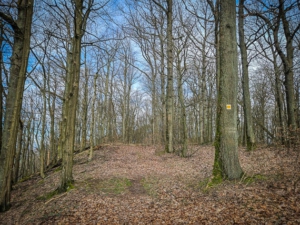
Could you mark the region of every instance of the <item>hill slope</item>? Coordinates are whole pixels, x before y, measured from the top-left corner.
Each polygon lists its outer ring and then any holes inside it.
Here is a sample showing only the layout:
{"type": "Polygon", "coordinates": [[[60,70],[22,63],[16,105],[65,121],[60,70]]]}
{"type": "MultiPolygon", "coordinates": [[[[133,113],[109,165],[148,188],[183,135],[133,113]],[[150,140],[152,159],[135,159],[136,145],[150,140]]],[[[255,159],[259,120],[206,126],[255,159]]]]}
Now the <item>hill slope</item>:
{"type": "Polygon", "coordinates": [[[207,189],[206,186],[212,173],[214,151],[213,147],[194,147],[195,154],[188,158],[182,158],[169,154],[162,154],[158,148],[141,146],[112,145],[103,147],[96,151],[92,162],[87,162],[87,152],[77,154],[74,159],[74,174],[75,184],[74,189],[61,195],[47,196],[49,192],[53,191],[58,185],[60,172],[58,169],[48,172],[44,180],[36,176],[13,187],[12,196],[12,208],[7,212],[0,214],[0,224],[75,224],[128,224],[240,224],[295,224],[300,223],[300,177],[298,153],[282,151],[271,149],[260,149],[252,153],[248,153],[243,150],[240,151],[240,158],[242,167],[249,177],[245,178],[241,181],[228,181],[207,189]]]}

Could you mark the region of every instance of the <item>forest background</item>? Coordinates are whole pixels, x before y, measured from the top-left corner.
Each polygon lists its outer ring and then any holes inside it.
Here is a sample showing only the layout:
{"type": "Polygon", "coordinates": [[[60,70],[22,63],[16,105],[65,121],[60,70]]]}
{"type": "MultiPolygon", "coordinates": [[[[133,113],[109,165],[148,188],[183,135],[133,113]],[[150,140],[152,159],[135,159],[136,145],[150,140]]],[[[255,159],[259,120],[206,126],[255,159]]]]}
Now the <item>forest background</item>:
{"type": "MultiPolygon", "coordinates": [[[[4,122],[0,129],[1,150],[0,154],[1,164],[1,189],[10,189],[10,182],[3,184],[3,174],[13,168],[10,179],[13,184],[38,172],[44,178],[46,169],[63,162],[61,189],[67,189],[68,183],[72,178],[73,157],[68,154],[90,148],[88,160],[92,160],[94,146],[112,143],[155,145],[165,145],[165,151],[185,157],[193,155],[192,145],[213,144],[218,132],[218,94],[223,87],[220,62],[222,36],[220,34],[220,2],[211,0],[203,1],[184,0],[162,1],[96,1],[4,1],[0,2],[1,54],[0,116],[4,122]]],[[[236,125],[239,146],[245,146],[250,151],[261,145],[281,145],[289,148],[298,145],[300,120],[299,78],[300,52],[300,2],[296,0],[241,1],[236,6],[237,19],[238,55],[237,104],[227,105],[228,111],[232,106],[236,116],[236,125]]],[[[11,194],[4,194],[0,198],[5,198],[11,194]]]]}

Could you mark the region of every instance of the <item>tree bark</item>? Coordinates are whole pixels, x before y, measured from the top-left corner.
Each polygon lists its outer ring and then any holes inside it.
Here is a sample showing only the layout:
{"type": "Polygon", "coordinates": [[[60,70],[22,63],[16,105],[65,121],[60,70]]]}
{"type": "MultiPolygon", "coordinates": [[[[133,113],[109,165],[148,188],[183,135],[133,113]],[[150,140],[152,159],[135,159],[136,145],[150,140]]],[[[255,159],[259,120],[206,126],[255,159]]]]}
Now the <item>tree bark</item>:
{"type": "Polygon", "coordinates": [[[12,17],[2,13],[1,12],[0,16],[10,24],[14,31],[14,39],[13,50],[11,60],[10,74],[8,92],[6,103],[6,111],[4,119],[4,125],[2,141],[2,145],[0,159],[0,211],[5,211],[9,209],[10,205],[10,196],[13,164],[16,147],[17,135],[22,103],[24,87],[26,75],[30,45],[31,28],[33,11],[34,0],[26,0],[22,1],[18,1],[18,16],[15,22],[12,17]]]}
{"type": "Polygon", "coordinates": [[[222,0],[220,4],[220,72],[218,96],[216,130],[215,152],[214,169],[213,171],[214,179],[237,179],[241,177],[243,173],[239,162],[238,153],[237,115],[237,80],[238,76],[237,57],[236,25],[236,19],[235,0],[222,0]]]}
{"type": "Polygon", "coordinates": [[[161,63],[161,70],[160,74],[161,84],[161,102],[162,106],[161,113],[161,124],[162,130],[161,128],[162,135],[162,139],[161,141],[165,146],[166,142],[166,132],[167,128],[166,109],[166,102],[165,79],[165,62],[164,43],[163,30],[162,32],[163,27],[161,27],[161,32],[159,36],[160,41],[160,45],[161,63]]]}
{"type": "Polygon", "coordinates": [[[62,159],[62,163],[61,182],[58,188],[58,192],[64,192],[68,190],[72,185],[74,181],[72,173],[73,163],[73,154],[75,145],[76,121],[76,115],[78,99],[79,88],[80,68],[81,44],[82,37],[84,33],[86,22],[90,9],[84,14],[83,9],[84,11],[83,0],[74,0],[74,25],[73,36],[71,42],[71,49],[68,49],[67,70],[67,74],[66,87],[63,106],[64,108],[62,132],[62,152],[63,150],[62,159]]]}
{"type": "Polygon", "coordinates": [[[20,161],[22,149],[23,143],[23,131],[24,125],[22,121],[20,119],[19,125],[20,123],[20,127],[18,133],[18,148],[17,148],[15,160],[14,167],[13,182],[14,184],[17,183],[19,177],[20,161]]]}
{"type": "Polygon", "coordinates": [[[82,114],[81,121],[82,125],[81,140],[80,148],[82,152],[86,147],[86,143],[87,129],[87,121],[88,103],[88,88],[89,78],[88,69],[86,63],[86,49],[85,51],[85,69],[84,71],[85,79],[83,87],[84,90],[82,102],[82,114]]]}
{"type": "MultiPolygon", "coordinates": [[[[290,130],[291,128],[291,136],[295,135],[294,130],[296,129],[295,108],[295,103],[294,84],[293,61],[294,56],[293,37],[292,33],[290,29],[290,25],[286,17],[286,13],[284,7],[284,0],[279,0],[279,15],[281,18],[283,26],[283,28],[286,40],[286,53],[285,55],[281,49],[280,44],[278,40],[278,36],[276,34],[276,39],[275,46],[282,60],[284,68],[285,79],[284,83],[286,91],[287,112],[288,114],[288,125],[290,130]]],[[[299,30],[299,26],[295,29],[299,30]]],[[[278,35],[278,30],[277,33],[278,35]]]]}
{"type": "Polygon", "coordinates": [[[44,169],[45,171],[45,135],[46,131],[45,129],[46,125],[46,121],[47,103],[45,90],[46,88],[46,80],[44,80],[44,89],[42,92],[43,102],[42,119],[41,137],[40,154],[40,176],[43,178],[45,178],[44,169]]]}
{"type": "Polygon", "coordinates": [[[186,110],[184,101],[183,84],[183,76],[184,72],[186,69],[186,61],[185,63],[186,57],[186,50],[182,49],[178,50],[176,55],[177,67],[177,77],[178,75],[177,84],[178,93],[179,109],[179,119],[180,123],[179,130],[178,132],[182,135],[179,136],[181,144],[181,154],[182,158],[187,156],[188,144],[187,128],[186,119],[186,110]],[[184,52],[181,54],[185,54],[184,63],[184,68],[181,67],[181,59],[180,52],[184,52]]]}
{"type": "Polygon", "coordinates": [[[94,77],[94,89],[92,101],[92,114],[90,130],[90,145],[89,156],[88,161],[91,161],[93,156],[93,150],[95,143],[94,137],[95,133],[95,115],[94,110],[95,112],[95,106],[97,90],[97,84],[98,72],[94,77]]]}
{"type": "Polygon", "coordinates": [[[167,11],[166,9],[167,17],[167,89],[166,104],[167,124],[166,141],[165,146],[166,152],[171,153],[174,151],[173,146],[173,122],[174,100],[173,79],[173,6],[173,1],[171,0],[167,0],[167,11]]]}
{"type": "Polygon", "coordinates": [[[216,82],[217,90],[219,90],[219,86],[220,68],[220,49],[219,44],[220,46],[219,39],[219,32],[220,14],[220,0],[216,0],[214,5],[213,0],[207,0],[208,3],[213,13],[214,17],[215,26],[214,31],[215,41],[214,39],[215,44],[216,54],[216,82]]]}
{"type": "Polygon", "coordinates": [[[247,151],[251,151],[255,149],[255,137],[254,135],[253,126],[251,108],[250,94],[249,87],[248,63],[247,49],[246,47],[244,31],[244,0],[240,0],[239,4],[238,19],[239,23],[238,24],[240,48],[242,65],[242,78],[243,100],[243,105],[244,115],[246,134],[246,139],[247,151]]]}
{"type": "MultiPolygon", "coordinates": [[[[55,137],[55,116],[56,98],[56,84],[55,84],[53,97],[52,95],[51,97],[50,90],[50,84],[49,77],[48,75],[47,86],[49,91],[48,102],[48,106],[50,118],[50,138],[49,143],[50,141],[49,150],[51,155],[50,164],[55,164],[59,159],[58,149],[57,147],[58,145],[57,140],[55,137]],[[51,100],[52,97],[52,102],[51,100]]],[[[47,165],[49,165],[48,162],[47,165]]]]}
{"type": "MultiPolygon", "coordinates": [[[[3,87],[2,72],[2,68],[4,67],[3,62],[3,53],[1,49],[0,52],[0,85],[0,117],[2,122],[3,116],[3,99],[4,91],[3,87]]],[[[0,46],[2,46],[3,41],[3,37],[4,33],[3,26],[2,22],[0,20],[0,46]]],[[[0,153],[1,155],[2,142],[3,126],[1,121],[0,126],[0,153]]]]}

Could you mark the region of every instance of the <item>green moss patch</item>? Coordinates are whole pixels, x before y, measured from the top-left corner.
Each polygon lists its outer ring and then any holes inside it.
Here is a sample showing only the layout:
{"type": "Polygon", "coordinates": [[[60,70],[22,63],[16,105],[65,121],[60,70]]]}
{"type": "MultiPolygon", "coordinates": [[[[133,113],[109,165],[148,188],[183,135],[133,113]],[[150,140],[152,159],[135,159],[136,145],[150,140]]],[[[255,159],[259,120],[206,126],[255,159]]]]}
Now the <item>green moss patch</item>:
{"type": "Polygon", "coordinates": [[[54,191],[47,193],[44,195],[42,195],[36,198],[38,200],[42,200],[46,201],[50,199],[56,195],[60,194],[59,193],[58,190],[54,190],[54,191]]]}
{"type": "Polygon", "coordinates": [[[242,177],[241,182],[247,185],[250,184],[251,184],[257,181],[265,180],[267,179],[266,176],[260,174],[256,174],[252,176],[246,176],[242,177]]]}
{"type": "Polygon", "coordinates": [[[27,176],[25,177],[24,177],[17,182],[20,183],[21,183],[31,179],[31,176],[27,176]]]}
{"type": "Polygon", "coordinates": [[[166,151],[165,149],[159,149],[161,150],[156,150],[155,153],[156,156],[162,156],[168,153],[166,151]]]}
{"type": "Polygon", "coordinates": [[[66,189],[64,188],[57,188],[56,190],[49,192],[44,195],[42,195],[36,198],[38,200],[42,200],[46,201],[49,200],[55,196],[61,194],[61,193],[65,193],[70,191],[75,188],[74,184],[70,182],[69,182],[66,187],[66,189]]]}
{"type": "Polygon", "coordinates": [[[152,178],[143,178],[141,181],[141,183],[147,194],[151,196],[152,197],[157,197],[158,193],[157,192],[158,179],[156,178],[150,177],[152,178]]]}
{"type": "Polygon", "coordinates": [[[61,169],[61,166],[59,166],[55,168],[54,172],[58,172],[61,171],[62,167],[61,169]]]}

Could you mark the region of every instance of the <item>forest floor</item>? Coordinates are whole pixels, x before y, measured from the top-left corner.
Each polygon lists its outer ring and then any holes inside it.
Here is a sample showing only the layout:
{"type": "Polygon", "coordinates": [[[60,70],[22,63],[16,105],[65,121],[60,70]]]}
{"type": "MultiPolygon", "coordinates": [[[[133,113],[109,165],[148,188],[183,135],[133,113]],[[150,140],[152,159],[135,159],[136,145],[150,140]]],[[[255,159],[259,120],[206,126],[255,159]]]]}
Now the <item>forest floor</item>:
{"type": "Polygon", "coordinates": [[[211,187],[206,187],[211,176],[215,149],[211,146],[192,147],[193,154],[187,158],[182,158],[172,154],[163,154],[159,147],[127,145],[109,145],[100,147],[95,151],[94,158],[91,162],[87,161],[88,151],[75,155],[73,173],[75,181],[74,188],[63,194],[51,196],[46,196],[59,185],[60,169],[56,168],[46,174],[46,178],[42,179],[37,175],[15,185],[12,191],[12,206],[10,210],[0,214],[0,224],[227,224],[300,224],[300,161],[299,151],[276,148],[260,148],[250,153],[240,148],[240,160],[243,170],[248,174],[239,181],[227,181],[211,187]]]}

